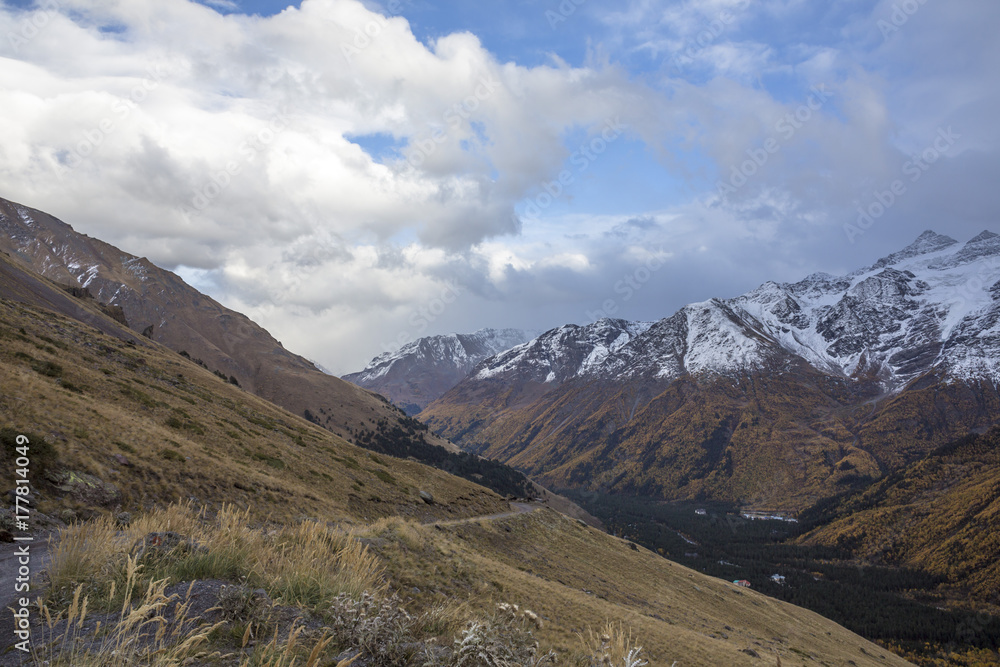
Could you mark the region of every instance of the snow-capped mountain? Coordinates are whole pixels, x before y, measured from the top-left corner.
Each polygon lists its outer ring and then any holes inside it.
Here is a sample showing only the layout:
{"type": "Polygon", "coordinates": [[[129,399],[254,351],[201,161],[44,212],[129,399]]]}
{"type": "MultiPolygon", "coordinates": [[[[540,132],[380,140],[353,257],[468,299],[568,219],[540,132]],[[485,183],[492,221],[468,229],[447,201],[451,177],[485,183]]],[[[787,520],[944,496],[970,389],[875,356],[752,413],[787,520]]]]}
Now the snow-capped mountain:
{"type": "Polygon", "coordinates": [[[986,231],[965,243],[928,231],[904,249],[845,276],[816,273],[796,283],[768,282],[741,296],[694,303],[655,323],[604,319],[585,326],[565,325],[480,362],[467,378],[425,408],[420,417],[436,431],[473,450],[523,468],[555,488],[573,486],[668,497],[704,497],[795,508],[903,466],[953,438],[1000,422],[1000,235],[986,231]]]}
{"type": "Polygon", "coordinates": [[[603,319],[589,326],[566,325],[549,331],[534,339],[500,353],[492,357],[478,368],[473,377],[479,379],[502,377],[511,373],[519,373],[523,379],[531,379],[547,383],[564,381],[573,377],[584,375],[601,366],[605,360],[650,327],[652,323],[634,322],[617,319],[603,319]]]}
{"type": "Polygon", "coordinates": [[[917,375],[938,367],[954,378],[1000,380],[1000,236],[986,231],[962,246],[954,239],[928,231],[906,248],[846,277],[814,274],[795,284],[767,283],[740,297],[689,304],[673,315],[655,323],[602,320],[587,326],[568,325],[548,332],[534,340],[486,360],[471,373],[470,380],[525,378],[560,383],[576,377],[620,380],[643,377],[671,380],[686,374],[730,374],[764,366],[768,362],[790,354],[800,357],[819,370],[848,378],[863,373],[876,376],[888,391],[898,390],[917,375]]]}
{"type": "Polygon", "coordinates": [[[514,329],[495,329],[485,328],[470,334],[450,334],[424,337],[411,342],[394,351],[384,353],[374,358],[362,371],[343,376],[343,379],[386,396],[410,413],[415,413],[456,385],[481,361],[530,340],[537,332],[514,329]]]}

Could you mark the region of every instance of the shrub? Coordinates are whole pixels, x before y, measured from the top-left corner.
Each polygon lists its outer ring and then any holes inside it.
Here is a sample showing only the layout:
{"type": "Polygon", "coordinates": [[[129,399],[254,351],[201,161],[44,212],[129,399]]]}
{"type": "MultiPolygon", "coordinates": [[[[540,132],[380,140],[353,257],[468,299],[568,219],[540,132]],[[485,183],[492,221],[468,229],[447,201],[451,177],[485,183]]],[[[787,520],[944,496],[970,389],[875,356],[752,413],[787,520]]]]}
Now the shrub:
{"type": "Polygon", "coordinates": [[[251,455],[252,460],[260,461],[277,470],[283,470],[286,466],[283,460],[277,457],[261,452],[256,452],[251,455]]]}
{"type": "Polygon", "coordinates": [[[334,642],[345,648],[358,648],[373,667],[392,667],[409,664],[416,655],[413,632],[416,620],[401,607],[399,598],[395,595],[381,600],[366,592],[357,601],[346,595],[338,596],[329,610],[331,635],[334,642]]]}
{"type": "Polygon", "coordinates": [[[32,364],[33,371],[34,370],[40,374],[49,377],[61,377],[64,369],[60,365],[50,361],[40,361],[32,364]]]}
{"type": "Polygon", "coordinates": [[[380,469],[376,469],[371,471],[377,478],[386,483],[392,485],[396,485],[396,480],[391,474],[386,471],[380,469]]]}
{"type": "Polygon", "coordinates": [[[160,456],[166,460],[182,462],[186,460],[183,454],[176,450],[168,448],[166,448],[160,451],[160,456]]]}
{"type": "Polygon", "coordinates": [[[35,483],[42,478],[42,475],[56,463],[57,457],[55,448],[41,436],[30,432],[21,432],[9,427],[0,428],[0,460],[9,471],[13,466],[9,463],[15,461],[20,455],[16,448],[20,446],[17,440],[19,434],[27,438],[30,463],[30,477],[35,483]]]}
{"type": "Polygon", "coordinates": [[[218,596],[217,605],[223,618],[226,622],[238,624],[245,626],[259,626],[265,623],[270,606],[270,601],[262,590],[254,590],[242,585],[230,585],[222,588],[218,596]]]}
{"type": "Polygon", "coordinates": [[[489,619],[471,621],[454,642],[452,652],[443,659],[439,657],[427,663],[436,667],[537,667],[556,664],[557,656],[552,650],[540,655],[538,644],[530,628],[539,626],[540,622],[537,616],[528,610],[521,610],[515,605],[499,604],[495,614],[489,619]]]}

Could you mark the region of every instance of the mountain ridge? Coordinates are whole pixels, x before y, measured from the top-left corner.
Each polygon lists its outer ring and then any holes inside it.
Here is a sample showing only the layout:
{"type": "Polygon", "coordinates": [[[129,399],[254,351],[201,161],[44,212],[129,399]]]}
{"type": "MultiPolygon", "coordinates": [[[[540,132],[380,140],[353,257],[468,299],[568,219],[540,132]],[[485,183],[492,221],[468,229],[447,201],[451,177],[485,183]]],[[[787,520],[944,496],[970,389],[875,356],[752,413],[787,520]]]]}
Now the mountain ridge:
{"type": "Polygon", "coordinates": [[[386,396],[409,414],[417,413],[464,378],[473,367],[484,359],[532,339],[537,333],[516,329],[500,329],[484,328],[470,334],[451,334],[423,337],[377,356],[361,371],[342,376],[343,379],[386,396]]]}
{"type": "Polygon", "coordinates": [[[843,277],[815,273],[796,283],[767,282],[741,296],[693,303],[656,322],[636,325],[616,319],[556,328],[523,345],[482,361],[467,378],[419,414],[433,429],[472,450],[510,462],[558,488],[580,486],[670,497],[709,497],[746,502],[784,503],[787,509],[802,508],[853,483],[876,478],[972,428],[990,427],[1000,414],[1000,241],[988,230],[963,244],[929,230],[903,249],[843,277]],[[617,341],[592,358],[579,351],[595,349],[593,340],[617,341]]]}
{"type": "MultiPolygon", "coordinates": [[[[98,301],[121,308],[132,330],[179,352],[186,353],[223,377],[231,377],[241,387],[310,420],[351,441],[383,419],[403,426],[404,415],[376,394],[322,372],[312,362],[289,351],[261,327],[242,314],[229,309],[186,284],[179,276],[104,242],[75,231],[70,225],[39,210],[0,199],[0,248],[22,265],[56,282],[87,289],[98,301]]],[[[455,446],[430,433],[426,436],[433,443],[455,452],[455,446]]]]}

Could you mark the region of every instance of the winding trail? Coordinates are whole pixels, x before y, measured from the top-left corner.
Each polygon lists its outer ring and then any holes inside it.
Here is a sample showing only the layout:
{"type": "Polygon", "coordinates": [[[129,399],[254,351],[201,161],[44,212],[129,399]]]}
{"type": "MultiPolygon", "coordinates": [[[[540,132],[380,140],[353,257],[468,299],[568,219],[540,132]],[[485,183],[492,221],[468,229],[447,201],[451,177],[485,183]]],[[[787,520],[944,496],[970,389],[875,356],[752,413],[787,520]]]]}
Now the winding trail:
{"type": "Polygon", "coordinates": [[[440,520],[423,525],[440,526],[450,526],[466,524],[484,520],[494,520],[507,518],[536,511],[545,507],[545,505],[536,503],[525,503],[511,502],[510,504],[514,509],[511,511],[488,515],[481,515],[457,519],[440,520]]]}

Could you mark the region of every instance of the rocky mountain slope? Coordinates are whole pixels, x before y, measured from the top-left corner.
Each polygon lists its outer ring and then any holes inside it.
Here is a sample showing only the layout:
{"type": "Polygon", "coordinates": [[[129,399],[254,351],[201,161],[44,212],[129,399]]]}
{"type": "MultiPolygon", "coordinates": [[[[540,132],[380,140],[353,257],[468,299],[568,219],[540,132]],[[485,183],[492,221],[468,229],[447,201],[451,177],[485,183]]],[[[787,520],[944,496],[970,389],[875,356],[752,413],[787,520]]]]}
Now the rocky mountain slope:
{"type": "MultiPolygon", "coordinates": [[[[202,362],[205,367],[237,382],[239,386],[314,422],[350,440],[382,421],[405,428],[404,415],[373,393],[320,371],[311,362],[289,351],[256,323],[190,287],[177,275],[101,241],[73,231],[69,225],[37,210],[0,199],[0,248],[22,265],[56,282],[85,289],[96,301],[121,309],[131,330],[202,362]]],[[[427,435],[435,444],[455,448],[434,435],[427,435]]]]}
{"type": "Polygon", "coordinates": [[[343,376],[343,379],[387,397],[409,414],[415,414],[460,382],[482,360],[532,339],[537,333],[514,329],[483,329],[471,334],[452,334],[424,337],[406,344],[394,351],[384,353],[374,358],[362,371],[343,376]]]}
{"type": "Polygon", "coordinates": [[[550,484],[681,497],[707,496],[793,509],[908,462],[969,429],[996,424],[1000,410],[1000,236],[987,231],[965,243],[928,231],[906,248],[848,276],[813,275],[795,284],[768,283],[742,296],[693,304],[654,324],[604,320],[582,327],[569,324],[482,362],[462,382],[421,413],[421,418],[444,436],[528,470],[550,484]]]}

